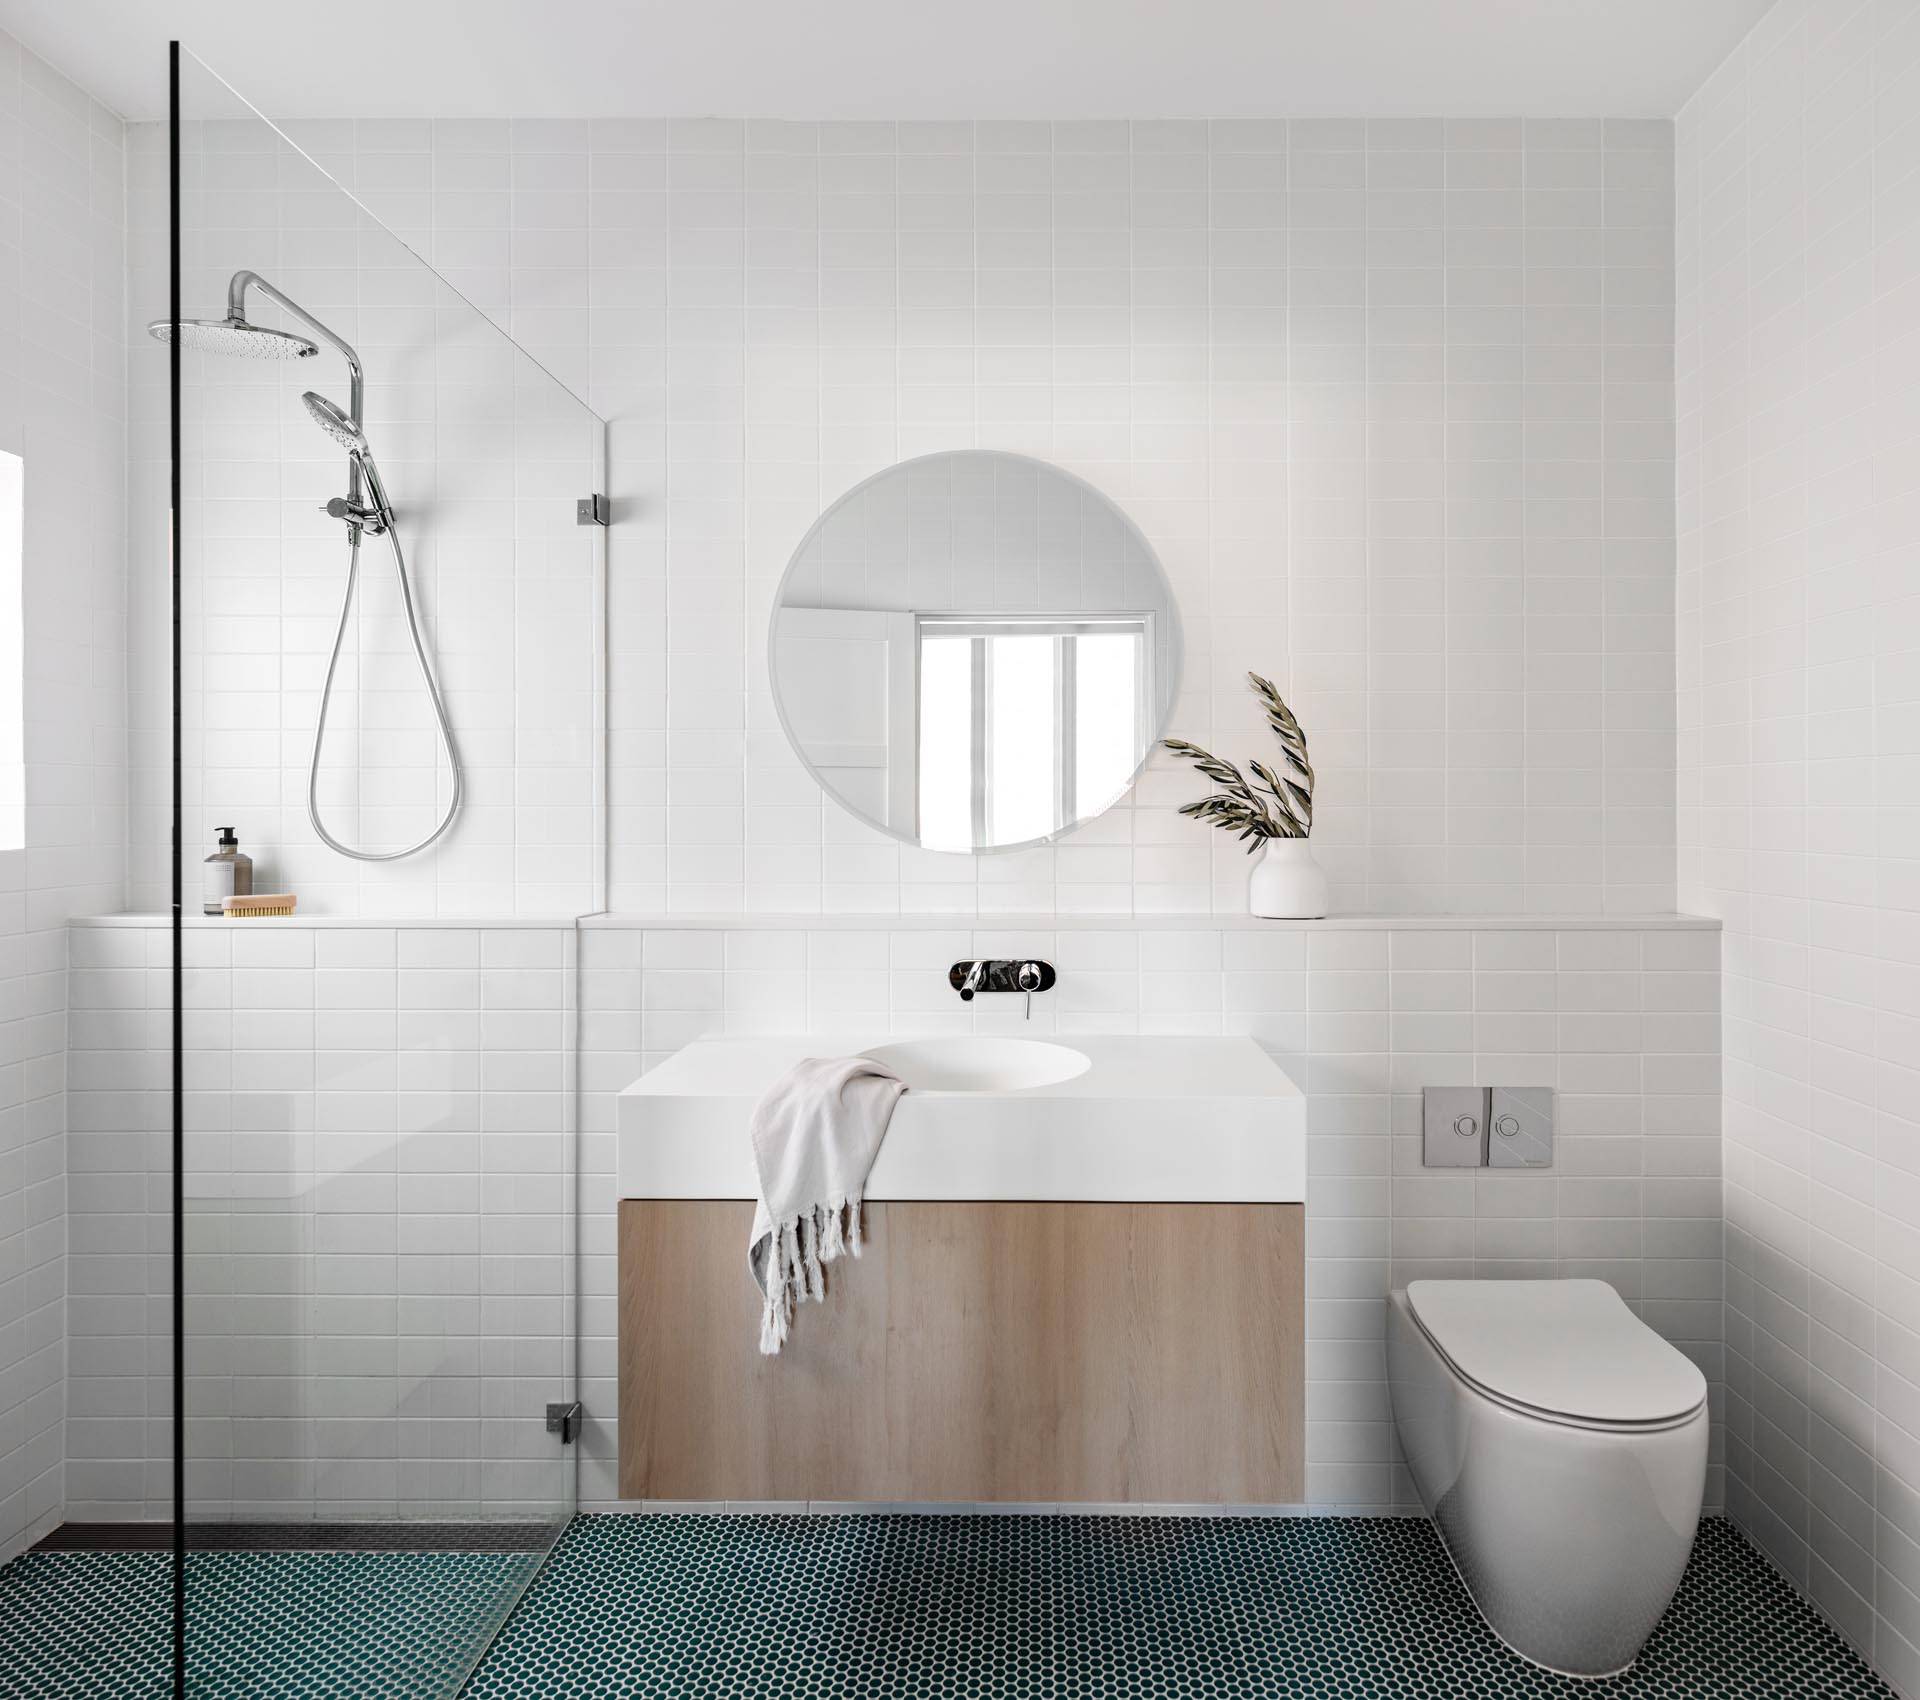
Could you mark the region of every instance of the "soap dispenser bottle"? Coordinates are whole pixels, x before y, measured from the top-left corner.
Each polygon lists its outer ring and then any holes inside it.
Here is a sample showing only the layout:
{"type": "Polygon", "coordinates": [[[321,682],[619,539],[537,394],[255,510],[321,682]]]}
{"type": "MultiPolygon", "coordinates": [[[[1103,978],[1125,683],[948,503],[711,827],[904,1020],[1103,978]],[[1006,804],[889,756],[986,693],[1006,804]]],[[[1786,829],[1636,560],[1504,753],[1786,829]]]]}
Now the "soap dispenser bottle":
{"type": "Polygon", "coordinates": [[[239,850],[237,838],[231,825],[219,828],[216,852],[206,859],[204,866],[203,905],[206,915],[224,915],[224,901],[230,897],[251,895],[253,865],[250,857],[239,850]]]}

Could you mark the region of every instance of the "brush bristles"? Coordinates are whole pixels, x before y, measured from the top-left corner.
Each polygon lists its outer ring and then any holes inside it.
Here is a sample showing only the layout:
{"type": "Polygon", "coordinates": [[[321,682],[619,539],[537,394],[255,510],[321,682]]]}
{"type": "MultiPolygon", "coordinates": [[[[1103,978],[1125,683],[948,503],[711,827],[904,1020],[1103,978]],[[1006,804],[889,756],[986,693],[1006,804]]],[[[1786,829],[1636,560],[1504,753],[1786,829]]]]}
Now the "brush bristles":
{"type": "Polygon", "coordinates": [[[296,898],[293,894],[263,894],[263,895],[227,898],[223,902],[223,914],[238,917],[289,915],[295,912],[296,898]]]}

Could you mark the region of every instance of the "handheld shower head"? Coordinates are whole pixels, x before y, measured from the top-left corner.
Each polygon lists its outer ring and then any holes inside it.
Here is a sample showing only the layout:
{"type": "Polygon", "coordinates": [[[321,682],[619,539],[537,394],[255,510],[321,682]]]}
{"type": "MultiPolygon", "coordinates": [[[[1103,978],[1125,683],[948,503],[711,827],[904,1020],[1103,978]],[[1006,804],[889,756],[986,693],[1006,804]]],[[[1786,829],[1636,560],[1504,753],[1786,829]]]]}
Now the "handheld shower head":
{"type": "MultiPolygon", "coordinates": [[[[314,357],[319,351],[316,343],[297,334],[256,326],[236,314],[220,320],[179,320],[179,344],[186,349],[235,357],[285,359],[314,357]]],[[[148,323],[148,334],[164,344],[173,341],[174,323],[171,319],[157,319],[148,323]]]]}
{"type": "Polygon", "coordinates": [[[316,392],[308,391],[303,394],[302,401],[311,418],[340,447],[357,456],[370,458],[370,449],[365,435],[359,424],[335,403],[316,392]]]}
{"type": "Polygon", "coordinates": [[[301,396],[308,414],[335,443],[348,452],[355,478],[349,497],[330,500],[326,510],[334,517],[348,520],[350,525],[366,525],[377,534],[393,526],[392,510],[365,434],[357,422],[333,401],[311,390],[301,396]],[[364,506],[359,502],[360,478],[364,478],[372,505],[364,506]]]}

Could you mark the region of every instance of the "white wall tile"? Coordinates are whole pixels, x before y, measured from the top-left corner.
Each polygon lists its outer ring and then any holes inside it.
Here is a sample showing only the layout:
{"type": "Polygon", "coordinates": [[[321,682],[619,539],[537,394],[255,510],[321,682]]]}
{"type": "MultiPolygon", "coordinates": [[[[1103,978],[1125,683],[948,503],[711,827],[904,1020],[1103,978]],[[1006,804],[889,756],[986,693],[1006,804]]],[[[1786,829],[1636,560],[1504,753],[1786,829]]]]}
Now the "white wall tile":
{"type": "MultiPolygon", "coordinates": [[[[1344,928],[821,930],[812,934],[720,924],[674,931],[591,926],[580,934],[580,1387],[593,1419],[582,1442],[582,1503],[616,1502],[613,1096],[655,1060],[703,1032],[1249,1031],[1302,1078],[1308,1092],[1309,1500],[1318,1507],[1410,1510],[1413,1493],[1400,1468],[1386,1399],[1381,1326],[1387,1288],[1420,1274],[1586,1274],[1612,1279],[1654,1324],[1720,1377],[1715,1057],[1666,1052],[1670,1078],[1637,1050],[1608,1053],[1608,1073],[1555,1044],[1562,952],[1586,961],[1596,938],[1551,930],[1414,933],[1344,928]],[[1561,1150],[1552,1176],[1437,1175],[1419,1166],[1419,1086],[1465,1080],[1558,1087],[1561,1150]],[[950,962],[986,954],[1049,954],[1062,976],[1026,1028],[1014,999],[959,1005],[945,979],[950,962]],[[1389,987],[1445,982],[1464,1008],[1389,1012],[1389,987]],[[1506,982],[1523,979],[1540,1010],[1524,1018],[1501,1005],[1506,982]],[[1388,962],[1532,964],[1478,975],[1461,966],[1388,971],[1388,962]],[[1522,1032],[1501,1023],[1536,1018],[1550,1025],[1522,1032]]],[[[225,1408],[220,1384],[195,1388],[207,1416],[196,1490],[206,1503],[285,1512],[320,1504],[368,1509],[406,1498],[389,1465],[416,1456],[433,1467],[411,1504],[460,1508],[534,1499],[543,1456],[522,1450],[562,1363],[558,1292],[568,1196],[555,1143],[570,1124],[567,1028],[529,1028],[550,1000],[543,974],[565,974],[570,930],[286,929],[304,935],[317,959],[546,963],[485,971],[497,993],[532,977],[531,1007],[491,1037],[475,1026],[480,972],[470,967],[400,969],[401,996],[420,981],[424,1006],[408,1031],[379,1025],[334,1047],[316,1030],[267,1032],[274,1073],[195,1096],[193,1173],[276,1184],[294,1208],[278,1217],[196,1211],[208,1277],[246,1252],[258,1297],[232,1313],[231,1281],[217,1284],[256,1371],[275,1348],[259,1329],[280,1328],[361,1403],[330,1416],[296,1361],[284,1386],[311,1439],[289,1438],[272,1468],[253,1462],[276,1432],[225,1408]],[[437,1419],[466,1397],[504,1352],[515,1362],[486,1409],[499,1420],[448,1464],[421,1400],[437,1419]],[[312,1258],[317,1288],[307,1301],[264,1278],[312,1258]]],[[[142,1515],[158,1491],[141,1467],[146,1430],[112,1425],[165,1265],[124,1255],[127,1223],[158,1251],[166,1228],[144,1183],[165,1161],[143,1127],[138,1090],[164,1060],[163,1027],[75,1051],[76,1405],[69,1422],[75,1496],[96,1515],[142,1515]]],[[[164,1000],[145,978],[145,954],[74,928],[76,958],[126,965],[89,970],[89,998],[110,1006],[114,975],[164,1000]]],[[[1625,934],[1631,960],[1707,960],[1651,923],[1625,934]]],[[[211,1082],[245,1054],[198,1049],[193,1069],[211,1082]]],[[[164,1409],[164,1383],[137,1379],[150,1410],[164,1409]]]]}
{"type": "MultiPolygon", "coordinates": [[[[302,387],[345,382],[330,354],[299,374],[188,354],[185,366],[184,838],[194,862],[217,824],[233,824],[255,862],[255,890],[295,890],[305,911],[383,916],[575,914],[599,906],[605,887],[602,532],[574,525],[573,500],[600,485],[604,429],[548,375],[585,389],[587,329],[585,152],[555,150],[537,127],[516,153],[471,151],[472,126],[452,126],[441,154],[429,123],[330,126],[321,158],[401,239],[376,225],[320,169],[204,79],[190,79],[183,147],[183,219],[191,237],[184,312],[212,312],[234,270],[257,269],[356,343],[368,368],[367,423],[395,503],[424,634],[449,706],[466,787],[462,818],[431,857],[393,862],[353,862],[322,846],[307,819],[307,760],[347,568],[345,534],[317,510],[342,487],[340,458],[315,437],[297,402],[302,387]],[[500,317],[500,329],[444,293],[418,258],[445,236],[449,279],[500,317]],[[540,340],[546,371],[508,343],[499,329],[540,340]],[[256,208],[235,196],[236,175],[268,182],[256,208]],[[494,256],[473,244],[494,226],[505,246],[494,256]],[[513,186],[482,192],[493,159],[513,186]],[[356,246],[357,264],[340,264],[342,234],[356,246]]],[[[165,304],[164,129],[134,125],[127,356],[134,489],[154,523],[134,528],[131,553],[132,697],[142,735],[133,787],[133,902],[158,909],[165,899],[169,676],[164,594],[167,358],[141,329],[165,304]]],[[[328,828],[345,841],[382,849],[424,837],[439,819],[451,782],[405,633],[386,539],[367,538],[330,714],[319,792],[328,828]]]]}
{"type": "MultiPolygon", "coordinates": [[[[1677,120],[1678,860],[1682,904],[1724,918],[1727,1505],[1734,1516],[1897,1688],[1920,1693],[1920,1643],[1905,1560],[1919,1475],[1904,1349],[1913,1322],[1908,1174],[1920,1107],[1909,1090],[1920,893],[1913,834],[1897,825],[1914,800],[1912,670],[1904,660],[1920,642],[1911,558],[1910,425],[1916,318],[1904,260],[1920,222],[1920,179],[1906,170],[1909,107],[1896,93],[1920,61],[1920,41],[1906,8],[1782,0],[1696,95],[1677,120]]],[[[1642,941],[1647,1040],[1699,1019],[1711,972],[1695,942],[1673,934],[1642,941]]],[[[1716,1082],[1647,1056],[1648,1107],[1661,1143],[1689,1148],[1716,1082]]],[[[1674,1302],[1690,1302],[1697,1247],[1675,1239],[1674,1302]]],[[[1684,1221],[1712,1208],[1688,1187],[1670,1201],[1684,1221]]],[[[1623,200],[1644,194],[1644,171],[1621,176],[1623,200]]]]}
{"type": "MultiPolygon", "coordinates": [[[[197,1513],[228,1516],[545,1514],[563,1501],[568,1462],[542,1429],[543,1406],[569,1385],[575,1348],[560,1300],[573,1228],[573,934],[571,929],[322,928],[277,923],[186,935],[196,957],[228,956],[236,966],[202,968],[213,1002],[240,1001],[252,1018],[227,1039],[190,1036],[187,1188],[192,1337],[190,1488],[197,1513]],[[509,1024],[496,1032],[483,1026],[483,972],[493,999],[511,1005],[509,1024]]],[[[72,1176],[67,1516],[116,1519],[166,1516],[168,1223],[166,1126],[167,979],[144,965],[170,948],[165,927],[71,929],[82,960],[123,964],[89,971],[81,995],[108,1002],[126,986],[158,1020],[76,1036],[67,1159],[72,1176]]]]}
{"type": "MultiPolygon", "coordinates": [[[[1304,1079],[1308,1092],[1308,1319],[1309,1501],[1318,1508],[1412,1509],[1416,1500],[1399,1462],[1384,1387],[1383,1300],[1389,1287],[1423,1272],[1496,1275],[1592,1273],[1608,1279],[1699,1362],[1716,1386],[1720,1375],[1718,1161],[1715,1037],[1690,1034],[1709,1050],[1667,1060],[1696,1066],[1691,1079],[1645,1071],[1637,1048],[1607,1053],[1612,1073],[1596,1073],[1585,1055],[1559,1046],[1554,1025],[1563,981],[1558,959],[1703,963],[1714,934],[1649,926],[1603,952],[1594,933],[1507,930],[1385,933],[1334,924],[1309,930],[1183,929],[936,932],[816,932],[807,955],[805,1001],[813,1031],[1022,1030],[1018,1012],[956,1003],[944,975],[951,961],[992,954],[1050,954],[1061,972],[1055,991],[1035,1000],[1034,1032],[1250,1031],[1304,1079]],[[1553,1176],[1444,1176],[1419,1169],[1418,1087],[1455,1080],[1558,1087],[1562,1159],[1553,1176]],[[1390,989],[1459,1010],[1389,1013],[1390,989]]],[[[587,988],[640,954],[714,963],[715,985],[698,993],[728,1005],[727,1032],[796,1030],[793,1000],[748,1008],[733,982],[768,979],[770,970],[734,965],[788,959],[785,934],[720,928],[665,934],[590,927],[581,938],[587,988]]],[[[610,1094],[693,1032],[656,1030],[639,1054],[619,1026],[604,1071],[594,1066],[592,990],[587,994],[584,1127],[612,1130],[610,1094]]],[[[602,1398],[611,1400],[612,1320],[610,1255],[590,1271],[582,1361],[601,1364],[602,1398]]],[[[611,1144],[586,1164],[584,1240],[612,1245],[611,1144]]],[[[612,1504],[617,1424],[595,1422],[582,1475],[585,1502],[612,1504]]],[[[685,998],[680,982],[650,973],[639,980],[637,1010],[644,1031],[656,997],[685,998]]],[[[1636,1009],[1646,996],[1638,968],[1626,974],[1636,1009]]],[[[1719,1503],[1718,1442],[1709,1494],[1719,1503]]],[[[635,988],[616,981],[632,1009],[635,988]]]]}
{"type": "MultiPolygon", "coordinates": [[[[766,617],[789,553],[822,507],[883,464],[946,447],[1009,447],[1068,465],[1127,508],[1159,550],[1183,607],[1188,654],[1175,731],[1244,754],[1262,735],[1241,675],[1269,673],[1302,711],[1323,773],[1316,842],[1343,910],[1664,911],[1672,906],[1671,200],[1658,127],[1581,123],[1577,140],[1519,121],[821,125],[710,120],[697,123],[327,125],[326,163],[534,354],[612,419],[608,846],[614,907],[639,912],[1238,912],[1246,859],[1172,812],[1194,782],[1161,758],[1107,819],[1029,857],[976,861],[903,851],[825,802],[784,743],[760,667],[766,617]]],[[[300,885],[308,907],[382,914],[574,910],[592,812],[570,779],[579,729],[558,697],[584,658],[570,607],[529,626],[526,583],[567,569],[483,551],[460,515],[418,546],[426,603],[475,779],[470,818],[432,868],[349,870],[308,848],[299,760],[327,630],[330,538],[309,515],[326,477],[297,420],[268,425],[269,389],[236,379],[209,395],[208,486],[192,513],[206,537],[207,616],[194,624],[193,809],[237,816],[271,880],[300,885]],[[495,707],[514,667],[540,717],[495,707]],[[282,430],[286,459],[255,459],[260,428],[282,430]],[[493,649],[517,616],[525,628],[504,672],[493,649]],[[257,569],[267,531],[284,562],[278,584],[257,569]]],[[[420,388],[421,450],[399,470],[465,499],[513,449],[467,422],[457,433],[420,388]]],[[[361,773],[350,822],[397,837],[431,789],[432,744],[412,721],[378,773],[361,773]]],[[[393,357],[421,326],[357,298],[341,309],[393,357]]],[[[256,226],[234,233],[236,263],[301,268],[297,230],[266,256],[256,226]]],[[[142,872],[159,868],[155,778],[142,789],[142,872]]],[[[157,218],[136,250],[136,293],[155,288],[157,218]]],[[[193,287],[221,282],[209,253],[193,287]]]]}
{"type": "MultiPolygon", "coordinates": [[[[67,1258],[66,1072],[60,1061],[71,1041],[90,1046],[116,1031],[131,1005],[89,1004],[95,973],[139,983],[137,939],[110,943],[81,965],[78,998],[70,991],[66,919],[120,907],[125,900],[127,760],[125,576],[127,521],[125,350],[126,130],[118,119],[13,41],[0,35],[0,202],[7,232],[0,240],[0,344],[0,448],[24,460],[24,578],[19,598],[25,633],[24,790],[0,799],[0,1510],[0,1563],[58,1522],[62,1504],[66,1337],[89,1296],[70,1285],[67,1258]]],[[[139,1104],[146,1079],[109,1073],[106,1095],[118,1103],[139,1104]]],[[[124,1408],[113,1397],[80,1413],[82,1423],[111,1422],[124,1408]]]]}

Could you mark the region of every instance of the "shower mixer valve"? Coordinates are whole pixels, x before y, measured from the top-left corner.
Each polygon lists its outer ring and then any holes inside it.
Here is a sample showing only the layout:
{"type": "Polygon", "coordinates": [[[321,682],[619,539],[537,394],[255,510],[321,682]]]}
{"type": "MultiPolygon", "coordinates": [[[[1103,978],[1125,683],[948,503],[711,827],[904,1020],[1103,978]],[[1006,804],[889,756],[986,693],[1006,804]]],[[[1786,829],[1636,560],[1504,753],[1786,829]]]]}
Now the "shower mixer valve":
{"type": "Polygon", "coordinates": [[[385,532],[386,525],[380,509],[357,503],[345,497],[334,497],[326,503],[323,510],[332,518],[344,520],[349,526],[376,536],[385,532]]]}

